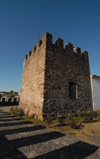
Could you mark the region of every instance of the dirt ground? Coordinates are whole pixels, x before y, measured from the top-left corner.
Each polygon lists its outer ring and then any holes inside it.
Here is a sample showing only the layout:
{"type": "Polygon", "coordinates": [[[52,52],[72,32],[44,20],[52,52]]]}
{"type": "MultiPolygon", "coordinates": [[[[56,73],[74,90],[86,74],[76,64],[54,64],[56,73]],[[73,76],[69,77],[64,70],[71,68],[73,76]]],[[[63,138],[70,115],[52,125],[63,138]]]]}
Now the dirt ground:
{"type": "Polygon", "coordinates": [[[75,133],[75,136],[79,139],[85,142],[87,142],[91,144],[93,143],[93,137],[100,137],[100,122],[96,122],[92,123],[88,123],[84,124],[83,125],[82,129],[78,130],[74,130],[73,133],[75,133]]]}

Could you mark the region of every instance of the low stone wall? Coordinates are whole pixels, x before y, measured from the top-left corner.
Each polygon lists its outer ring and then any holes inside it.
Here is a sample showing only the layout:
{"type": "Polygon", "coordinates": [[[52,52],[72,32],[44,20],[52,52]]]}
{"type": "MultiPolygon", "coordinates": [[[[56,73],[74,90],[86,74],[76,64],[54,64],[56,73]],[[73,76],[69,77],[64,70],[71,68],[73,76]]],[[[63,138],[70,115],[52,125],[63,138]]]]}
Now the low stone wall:
{"type": "Polygon", "coordinates": [[[19,98],[8,98],[7,100],[4,98],[2,98],[0,102],[0,106],[4,106],[17,105],[19,104],[19,98]]]}

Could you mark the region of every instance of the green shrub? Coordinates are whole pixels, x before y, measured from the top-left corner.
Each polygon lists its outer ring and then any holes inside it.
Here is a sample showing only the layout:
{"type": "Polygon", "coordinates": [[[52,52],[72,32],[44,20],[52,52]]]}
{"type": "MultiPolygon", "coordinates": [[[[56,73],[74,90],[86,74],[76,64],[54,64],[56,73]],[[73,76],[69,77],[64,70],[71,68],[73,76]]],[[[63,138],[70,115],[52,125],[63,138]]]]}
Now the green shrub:
{"type": "Polygon", "coordinates": [[[11,110],[6,114],[10,115],[14,114],[13,113],[11,110]]]}
{"type": "Polygon", "coordinates": [[[72,119],[68,119],[67,122],[68,126],[69,126],[74,129],[78,129],[79,127],[79,125],[77,121],[76,122],[74,118],[70,118],[72,119]]]}
{"type": "Polygon", "coordinates": [[[90,111],[92,112],[89,112],[90,116],[94,118],[97,118],[98,114],[94,111],[90,111]]]}
{"type": "Polygon", "coordinates": [[[65,124],[65,119],[61,118],[63,117],[58,117],[57,120],[61,125],[65,124]]]}
{"type": "Polygon", "coordinates": [[[66,119],[68,126],[69,126],[74,129],[78,129],[82,126],[80,122],[80,118],[76,116],[73,114],[68,114],[66,118],[66,119]]]}
{"type": "Polygon", "coordinates": [[[38,118],[34,120],[34,123],[41,123],[42,122],[40,118],[39,120],[38,118]]]}
{"type": "Polygon", "coordinates": [[[72,114],[68,114],[66,118],[67,119],[72,119],[73,117],[73,115],[72,114]]]}
{"type": "Polygon", "coordinates": [[[29,117],[32,118],[34,119],[35,118],[35,114],[33,114],[29,117]]]}
{"type": "Polygon", "coordinates": [[[24,113],[22,109],[15,108],[14,111],[13,111],[15,116],[20,116],[20,117],[24,116],[24,113]]]}
{"type": "Polygon", "coordinates": [[[86,112],[85,114],[84,112],[83,118],[83,122],[88,123],[92,121],[93,119],[93,114],[90,112],[86,112]]]}
{"type": "Polygon", "coordinates": [[[13,106],[9,112],[7,113],[11,115],[11,114],[15,116],[20,116],[21,118],[24,114],[24,113],[22,109],[18,109],[18,108],[13,109],[13,106]]]}
{"type": "Polygon", "coordinates": [[[14,111],[13,106],[7,114],[12,115],[13,115],[14,111]]]}
{"type": "Polygon", "coordinates": [[[77,117],[75,116],[73,117],[76,122],[80,122],[80,118],[82,117],[77,117]]]}
{"type": "Polygon", "coordinates": [[[49,113],[46,117],[45,121],[48,125],[49,127],[51,123],[52,123],[53,119],[51,115],[49,113]]]}
{"type": "Polygon", "coordinates": [[[80,117],[81,117],[82,114],[80,110],[77,111],[77,116],[80,117]]]}

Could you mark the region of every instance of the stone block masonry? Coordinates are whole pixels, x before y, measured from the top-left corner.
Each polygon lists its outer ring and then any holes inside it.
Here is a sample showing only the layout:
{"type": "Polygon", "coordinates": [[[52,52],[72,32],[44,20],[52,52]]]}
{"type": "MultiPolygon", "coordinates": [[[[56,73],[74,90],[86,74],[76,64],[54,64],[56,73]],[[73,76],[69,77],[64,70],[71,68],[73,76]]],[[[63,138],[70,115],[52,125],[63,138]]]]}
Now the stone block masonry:
{"type": "Polygon", "coordinates": [[[77,47],[73,50],[73,46],[71,43],[67,43],[64,49],[63,44],[63,40],[59,38],[56,39],[55,44],[52,43],[52,35],[48,33],[45,33],[42,38],[42,42],[40,39],[37,43],[37,46],[33,46],[32,51],[29,51],[27,55],[25,55],[24,59],[23,68],[21,88],[20,95],[20,99],[19,108],[23,109],[25,113],[30,115],[35,114],[37,118],[43,119],[44,116],[50,114],[56,116],[61,116],[64,115],[65,117],[69,110],[73,110],[71,111],[76,112],[79,110],[82,111],[88,111],[92,110],[92,99],[90,79],[90,72],[89,65],[88,52],[86,51],[81,52],[81,48],[77,47]]]}

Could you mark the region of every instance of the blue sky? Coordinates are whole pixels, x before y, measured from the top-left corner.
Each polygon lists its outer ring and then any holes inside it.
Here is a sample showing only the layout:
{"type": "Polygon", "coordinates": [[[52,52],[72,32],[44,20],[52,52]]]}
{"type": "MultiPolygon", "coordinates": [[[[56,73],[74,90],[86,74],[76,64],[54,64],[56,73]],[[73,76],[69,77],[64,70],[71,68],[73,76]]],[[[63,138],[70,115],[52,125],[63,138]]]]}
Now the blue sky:
{"type": "Polygon", "coordinates": [[[81,51],[85,50],[88,51],[89,55],[90,68],[91,74],[95,74],[100,76],[100,36],[100,0],[0,0],[0,91],[8,91],[12,90],[16,91],[20,91],[22,74],[23,63],[24,57],[33,46],[37,44],[38,38],[38,31],[40,30],[39,38],[42,39],[43,33],[48,32],[53,35],[53,42],[54,44],[57,37],[64,39],[64,46],[67,42],[71,42],[75,47],[77,46],[81,48],[81,51]]]}

